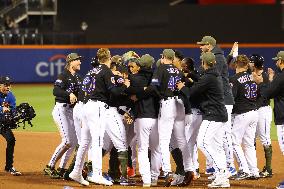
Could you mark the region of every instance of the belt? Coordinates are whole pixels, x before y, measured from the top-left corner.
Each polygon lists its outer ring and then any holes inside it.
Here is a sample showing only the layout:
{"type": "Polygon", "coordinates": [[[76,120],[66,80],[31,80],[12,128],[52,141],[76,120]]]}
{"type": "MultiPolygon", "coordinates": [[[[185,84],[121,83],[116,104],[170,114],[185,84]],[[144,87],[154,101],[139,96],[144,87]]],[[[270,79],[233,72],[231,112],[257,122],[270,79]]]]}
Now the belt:
{"type": "Polygon", "coordinates": [[[175,96],[171,97],[166,97],[162,98],[162,100],[166,100],[175,99],[179,99],[178,96],[175,96]]]}
{"type": "Polygon", "coordinates": [[[56,104],[62,105],[62,107],[73,108],[74,108],[75,104],[71,104],[65,103],[56,102],[56,104]]]}
{"type": "Polygon", "coordinates": [[[107,109],[109,109],[109,105],[102,101],[94,99],[90,99],[91,101],[96,102],[104,103],[104,107],[107,109]]]}

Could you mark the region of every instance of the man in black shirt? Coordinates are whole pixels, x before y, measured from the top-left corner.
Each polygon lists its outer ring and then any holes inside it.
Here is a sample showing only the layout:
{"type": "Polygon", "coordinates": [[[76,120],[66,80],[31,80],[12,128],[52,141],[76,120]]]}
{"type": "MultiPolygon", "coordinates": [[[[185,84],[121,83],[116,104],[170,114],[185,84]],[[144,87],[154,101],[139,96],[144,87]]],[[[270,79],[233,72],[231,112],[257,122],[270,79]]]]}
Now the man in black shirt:
{"type": "MultiPolygon", "coordinates": [[[[284,51],[279,51],[277,55],[277,56],[272,59],[276,61],[276,65],[280,72],[279,74],[275,75],[275,73],[270,67],[268,70],[269,78],[270,82],[267,87],[268,88],[264,90],[264,97],[271,99],[272,97],[274,100],[274,116],[275,124],[277,128],[278,141],[279,143],[280,149],[284,156],[284,135],[283,137],[284,129],[284,111],[283,113],[284,105],[284,71],[283,73],[284,67],[284,51]]],[[[263,79],[264,80],[262,76],[258,77],[255,75],[256,78],[258,78],[258,82],[263,82],[263,79]]]]}
{"type": "Polygon", "coordinates": [[[250,62],[250,68],[253,74],[255,74],[259,76],[262,75],[263,79],[263,81],[261,85],[265,86],[261,88],[260,89],[260,95],[257,100],[257,106],[258,110],[257,111],[259,115],[256,133],[260,140],[263,146],[265,155],[266,163],[264,167],[262,172],[260,172],[260,177],[264,178],[267,177],[272,177],[272,170],[271,166],[272,156],[272,149],[271,142],[270,133],[272,118],[272,108],[270,107],[270,103],[269,99],[265,98],[264,95],[264,91],[265,87],[269,84],[269,80],[268,75],[264,70],[264,58],[260,55],[256,54],[252,54],[249,58],[250,62]]]}
{"type": "MultiPolygon", "coordinates": [[[[215,179],[208,187],[231,187],[228,178],[227,179],[228,172],[226,168],[226,159],[225,152],[223,148],[223,140],[224,130],[223,128],[228,119],[227,112],[224,103],[224,94],[223,87],[220,75],[215,66],[216,62],[214,54],[210,52],[206,52],[201,56],[202,62],[202,67],[205,71],[198,81],[194,83],[190,89],[179,84],[178,87],[188,98],[201,97],[202,101],[200,104],[201,110],[204,114],[203,115],[203,120],[200,127],[197,139],[197,145],[201,150],[209,161],[214,163],[214,167],[217,173],[215,179]]],[[[190,151],[193,152],[193,149],[190,151]]]]}
{"type": "Polygon", "coordinates": [[[44,171],[44,173],[51,176],[51,178],[58,178],[63,175],[68,160],[72,154],[75,147],[78,143],[73,120],[73,108],[77,100],[78,93],[79,89],[79,85],[78,83],[79,77],[76,72],[80,70],[81,58],[77,53],[70,53],[66,58],[66,65],[64,71],[60,74],[55,82],[53,92],[54,97],[55,95],[55,105],[52,114],[54,120],[57,125],[61,135],[62,141],[56,149],[44,171]],[[59,175],[55,169],[55,165],[61,157],[61,161],[59,165],[59,175]]]}
{"type": "Polygon", "coordinates": [[[112,185],[113,183],[105,179],[102,175],[102,154],[103,138],[105,131],[105,119],[106,110],[108,107],[107,103],[111,94],[118,95],[130,85],[130,83],[126,81],[122,87],[116,87],[114,77],[109,67],[111,63],[111,57],[109,49],[102,48],[97,51],[97,57],[100,64],[91,70],[87,79],[85,76],[83,83],[83,90],[89,98],[88,102],[84,105],[83,114],[83,119],[81,135],[81,143],[78,150],[75,165],[73,171],[69,175],[70,178],[83,185],[89,185],[89,181],[95,183],[105,185],[112,185]],[[92,152],[93,152],[91,156],[93,173],[92,176],[87,176],[88,182],[82,176],[82,170],[85,156],[89,146],[91,141],[92,147],[92,152]]]}
{"type": "MultiPolygon", "coordinates": [[[[224,149],[226,153],[227,167],[230,172],[233,176],[236,172],[234,164],[233,153],[231,129],[231,115],[233,107],[234,101],[231,88],[229,85],[229,80],[228,65],[223,51],[217,44],[216,40],[211,36],[204,36],[200,42],[196,43],[200,45],[201,52],[211,52],[215,55],[216,59],[216,67],[222,79],[223,86],[224,90],[224,100],[226,107],[228,116],[228,120],[225,127],[224,126],[225,131],[224,140],[224,149]]],[[[210,173],[210,170],[215,170],[209,167],[206,168],[210,168],[209,169],[205,171],[210,173]]]]}
{"type": "MultiPolygon", "coordinates": [[[[184,163],[188,159],[188,155],[186,145],[184,126],[185,114],[184,104],[182,100],[178,96],[179,92],[177,89],[176,84],[182,80],[183,76],[182,72],[177,68],[173,64],[175,53],[172,49],[165,49],[162,54],[161,65],[157,69],[153,75],[151,85],[154,89],[158,91],[160,99],[160,111],[158,119],[159,142],[160,146],[162,155],[162,167],[163,171],[167,173],[166,181],[165,185],[169,186],[173,180],[173,176],[171,172],[170,156],[169,147],[170,141],[173,132],[173,136],[176,139],[177,145],[183,153],[183,159],[184,163]]],[[[187,177],[192,177],[191,173],[188,172],[187,177]]]]}
{"type": "Polygon", "coordinates": [[[258,120],[258,114],[256,110],[257,109],[256,100],[258,97],[258,85],[254,82],[251,74],[247,73],[248,68],[249,60],[246,55],[240,55],[236,57],[236,73],[230,80],[230,84],[231,84],[235,102],[233,109],[233,113],[235,116],[232,128],[232,136],[233,142],[234,152],[237,158],[237,162],[239,163],[239,170],[237,174],[233,176],[236,180],[240,180],[248,178],[256,179],[259,178],[259,174],[257,166],[256,150],[254,144],[256,131],[256,127],[258,120]],[[243,145],[244,151],[242,148],[243,145]]]}

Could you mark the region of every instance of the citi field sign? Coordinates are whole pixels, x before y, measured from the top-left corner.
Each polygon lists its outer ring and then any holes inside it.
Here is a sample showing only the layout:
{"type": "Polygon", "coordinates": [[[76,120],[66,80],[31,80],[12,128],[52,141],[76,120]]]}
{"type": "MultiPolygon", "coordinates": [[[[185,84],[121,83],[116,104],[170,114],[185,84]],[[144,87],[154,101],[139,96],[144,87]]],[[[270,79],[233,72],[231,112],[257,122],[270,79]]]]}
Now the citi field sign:
{"type": "Polygon", "coordinates": [[[59,74],[63,71],[65,64],[66,55],[61,54],[57,54],[51,57],[50,57],[48,61],[42,61],[37,63],[35,67],[35,70],[36,74],[40,77],[53,77],[59,74]]]}

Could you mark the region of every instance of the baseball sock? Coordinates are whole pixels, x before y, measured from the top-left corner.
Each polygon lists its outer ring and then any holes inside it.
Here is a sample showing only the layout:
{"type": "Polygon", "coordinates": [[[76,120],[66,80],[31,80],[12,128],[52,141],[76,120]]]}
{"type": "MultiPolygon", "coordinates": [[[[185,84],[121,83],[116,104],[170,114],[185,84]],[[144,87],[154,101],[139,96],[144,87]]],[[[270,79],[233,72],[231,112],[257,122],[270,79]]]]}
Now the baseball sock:
{"type": "Polygon", "coordinates": [[[266,168],[267,170],[271,170],[271,166],[272,156],[272,146],[270,145],[268,146],[263,146],[264,148],[266,163],[266,168]]]}
{"type": "Polygon", "coordinates": [[[172,156],[176,164],[176,174],[185,175],[185,173],[183,163],[183,159],[181,150],[179,148],[175,148],[175,149],[171,151],[172,156]]]}
{"type": "Polygon", "coordinates": [[[108,173],[114,180],[119,178],[120,175],[119,168],[118,154],[117,150],[113,147],[110,153],[109,164],[109,168],[108,173]]]}
{"type": "Polygon", "coordinates": [[[121,173],[124,178],[127,178],[127,170],[128,156],[128,152],[126,151],[121,151],[123,152],[118,152],[118,158],[120,163],[121,169],[121,173]]]}

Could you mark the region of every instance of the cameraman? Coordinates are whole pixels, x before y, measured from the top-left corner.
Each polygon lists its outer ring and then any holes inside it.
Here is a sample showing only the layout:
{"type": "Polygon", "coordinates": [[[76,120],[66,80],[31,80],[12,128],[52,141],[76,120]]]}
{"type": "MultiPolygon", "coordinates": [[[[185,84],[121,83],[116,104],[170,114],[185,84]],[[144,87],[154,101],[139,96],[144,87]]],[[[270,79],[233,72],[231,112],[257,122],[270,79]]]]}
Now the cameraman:
{"type": "Polygon", "coordinates": [[[3,118],[5,113],[11,112],[11,111],[15,110],[16,106],[16,101],[15,97],[11,91],[10,92],[11,86],[11,82],[9,77],[0,76],[0,134],[5,138],[7,142],[6,155],[6,162],[5,171],[11,174],[11,175],[18,176],[22,174],[14,168],[13,165],[13,158],[15,142],[15,138],[13,133],[11,129],[6,125],[5,124],[1,118],[3,118]]]}

